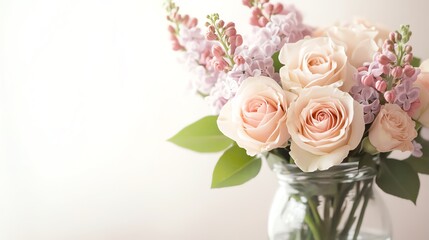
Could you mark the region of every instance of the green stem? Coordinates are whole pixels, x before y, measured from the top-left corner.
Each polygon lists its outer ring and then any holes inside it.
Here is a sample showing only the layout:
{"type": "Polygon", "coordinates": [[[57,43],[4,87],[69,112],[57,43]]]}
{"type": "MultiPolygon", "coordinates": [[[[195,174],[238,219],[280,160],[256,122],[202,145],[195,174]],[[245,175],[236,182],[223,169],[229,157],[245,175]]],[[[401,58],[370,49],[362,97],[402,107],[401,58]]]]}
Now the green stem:
{"type": "Polygon", "coordinates": [[[405,52],[401,43],[398,43],[398,48],[399,54],[397,56],[397,65],[395,66],[401,66],[402,64],[402,59],[404,56],[404,54],[405,52]]]}
{"type": "Polygon", "coordinates": [[[176,20],[175,25],[176,25],[175,32],[176,36],[179,36],[180,34],[180,25],[176,20]]]}
{"type": "Polygon", "coordinates": [[[327,196],[325,197],[324,210],[324,217],[323,219],[325,232],[324,233],[325,236],[329,236],[331,231],[330,232],[331,227],[331,223],[330,206],[331,198],[327,196]]]}
{"type": "Polygon", "coordinates": [[[393,87],[394,82],[392,81],[394,80],[393,77],[389,76],[387,77],[386,78],[387,82],[388,86],[387,85],[387,90],[391,90],[393,87]]]}
{"type": "MultiPolygon", "coordinates": [[[[215,30],[218,36],[220,37],[219,42],[222,46],[225,52],[225,55],[230,62],[230,66],[232,69],[232,67],[235,63],[232,56],[229,53],[229,48],[227,44],[226,44],[224,40],[225,36],[224,32],[221,33],[217,27],[215,27],[215,30]]],[[[214,21],[212,21],[213,26],[216,26],[216,22],[214,21]]]]}
{"type": "Polygon", "coordinates": [[[340,224],[342,216],[343,216],[344,212],[343,208],[344,202],[350,190],[353,188],[354,184],[349,184],[343,183],[345,184],[339,184],[338,190],[338,194],[335,195],[334,202],[334,210],[332,218],[331,229],[331,235],[334,236],[337,234],[337,229],[339,224],[340,224]]]}
{"type": "Polygon", "coordinates": [[[311,232],[314,237],[315,240],[321,240],[320,234],[311,216],[309,215],[311,214],[306,214],[305,219],[304,219],[310,229],[311,232]]]}
{"type": "Polygon", "coordinates": [[[321,225],[321,218],[318,211],[316,206],[312,198],[308,197],[310,198],[307,198],[308,203],[311,211],[315,219],[316,223],[316,224],[319,228],[321,225]]]}
{"type": "Polygon", "coordinates": [[[347,239],[349,232],[351,228],[355,222],[356,218],[355,213],[359,206],[363,197],[364,201],[364,202],[360,210],[360,215],[358,221],[357,226],[355,230],[354,236],[358,236],[363,219],[363,216],[365,212],[371,191],[372,180],[368,182],[364,182],[364,184],[361,189],[359,185],[356,185],[356,196],[351,210],[344,226],[339,236],[339,239],[347,239]]]}
{"type": "Polygon", "coordinates": [[[343,229],[342,230],[340,235],[342,238],[346,238],[350,229],[352,226],[356,218],[355,215],[355,213],[359,205],[363,195],[367,186],[367,184],[366,184],[360,188],[360,182],[356,183],[356,196],[351,210],[345,224],[343,229]]]}
{"type": "Polygon", "coordinates": [[[360,214],[358,221],[353,238],[353,240],[356,240],[359,234],[360,230],[363,220],[366,210],[369,200],[371,191],[372,183],[373,182],[370,182],[367,189],[366,189],[364,197],[364,201],[360,214]]]}

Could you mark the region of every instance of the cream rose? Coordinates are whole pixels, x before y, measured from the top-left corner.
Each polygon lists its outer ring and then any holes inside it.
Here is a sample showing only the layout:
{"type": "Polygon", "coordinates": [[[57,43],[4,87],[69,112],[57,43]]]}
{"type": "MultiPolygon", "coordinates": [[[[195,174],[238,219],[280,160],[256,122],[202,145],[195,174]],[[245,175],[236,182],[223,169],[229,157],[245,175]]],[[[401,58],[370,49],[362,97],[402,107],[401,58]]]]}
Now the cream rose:
{"type": "Polygon", "coordinates": [[[378,51],[378,47],[376,39],[378,32],[375,28],[369,28],[361,24],[352,24],[345,26],[334,26],[327,29],[327,36],[331,38],[335,43],[341,45],[345,47],[347,57],[350,64],[356,68],[362,66],[364,62],[372,62],[374,54],[378,51]]]}
{"type": "Polygon", "coordinates": [[[413,151],[413,147],[412,140],[417,137],[417,132],[415,129],[415,123],[408,114],[395,104],[386,104],[381,107],[382,108],[369,129],[369,139],[372,145],[380,152],[389,152],[393,150],[408,151],[413,151]]]}
{"type": "Polygon", "coordinates": [[[366,27],[371,29],[377,31],[377,36],[376,34],[375,40],[378,46],[381,48],[385,40],[389,38],[389,33],[390,35],[391,30],[387,27],[378,23],[375,24],[367,20],[367,19],[358,18],[354,20],[354,24],[361,24],[366,27]]]}
{"type": "Polygon", "coordinates": [[[348,92],[353,85],[353,68],[348,63],[344,47],[338,45],[328,38],[324,37],[318,38],[307,38],[294,43],[285,44],[280,51],[279,59],[284,65],[280,70],[280,74],[283,88],[299,93],[301,89],[316,86],[324,86],[334,84],[342,90],[348,92]]]}
{"type": "Polygon", "coordinates": [[[236,141],[239,146],[245,149],[248,155],[251,156],[280,147],[285,146],[290,137],[286,125],[287,110],[290,102],[293,101],[293,94],[284,91],[276,81],[268,77],[260,76],[258,77],[250,77],[243,81],[237,91],[236,95],[221,109],[217,123],[221,132],[228,137],[236,141]]]}
{"type": "Polygon", "coordinates": [[[420,89],[420,96],[419,94],[420,105],[414,113],[412,117],[414,119],[421,123],[424,127],[429,127],[429,95],[424,93],[429,92],[429,59],[425,61],[420,65],[421,72],[418,76],[417,79],[414,84],[416,86],[420,89]]]}
{"type": "Polygon", "coordinates": [[[335,165],[339,164],[348,156],[349,152],[358,146],[362,138],[365,128],[362,106],[354,100],[348,93],[341,91],[333,86],[326,86],[322,87],[317,86],[303,89],[297,99],[290,106],[286,124],[291,135],[291,148],[290,155],[301,170],[308,172],[318,170],[325,170],[335,165]]]}

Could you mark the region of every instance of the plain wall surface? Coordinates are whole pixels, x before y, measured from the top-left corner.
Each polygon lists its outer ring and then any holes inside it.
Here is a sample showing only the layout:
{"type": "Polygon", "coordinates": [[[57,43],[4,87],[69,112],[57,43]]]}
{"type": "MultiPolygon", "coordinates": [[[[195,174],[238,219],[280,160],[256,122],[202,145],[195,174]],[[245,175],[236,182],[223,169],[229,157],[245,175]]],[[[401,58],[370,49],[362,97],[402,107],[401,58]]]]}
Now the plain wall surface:
{"type": "MultiPolygon", "coordinates": [[[[177,147],[165,141],[184,126],[210,113],[203,100],[187,92],[186,87],[189,76],[171,48],[161,1],[115,1],[111,0],[65,1],[3,1],[0,6],[0,240],[164,240],[169,239],[192,240],[252,240],[267,239],[267,219],[272,197],[277,186],[274,175],[265,164],[257,178],[240,187],[210,190],[211,174],[219,154],[197,154],[177,147]]],[[[427,16],[428,3],[420,0],[400,1],[352,1],[327,0],[321,1],[295,0],[296,6],[303,11],[306,24],[326,26],[342,19],[349,20],[354,16],[364,17],[374,22],[380,22],[392,29],[403,23],[412,24],[415,55],[429,59],[427,16]]],[[[382,194],[392,218],[395,239],[425,240],[429,234],[427,219],[429,212],[429,177],[421,176],[421,189],[416,208],[411,202],[382,194]]],[[[206,14],[218,11],[224,19],[236,21],[239,30],[245,28],[250,11],[241,5],[241,1],[210,0],[186,1],[178,1],[184,12],[199,17],[202,23],[206,14]]]]}

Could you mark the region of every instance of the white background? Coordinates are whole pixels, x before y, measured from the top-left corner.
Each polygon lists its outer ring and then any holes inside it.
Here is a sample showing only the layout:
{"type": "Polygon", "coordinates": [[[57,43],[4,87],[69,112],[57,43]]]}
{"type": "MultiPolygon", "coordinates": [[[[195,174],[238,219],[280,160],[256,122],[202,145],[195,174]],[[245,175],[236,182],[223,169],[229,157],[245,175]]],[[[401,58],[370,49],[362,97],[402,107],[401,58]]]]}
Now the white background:
{"type": "MultiPolygon", "coordinates": [[[[126,0],[15,1],[2,0],[0,4],[0,220],[0,240],[135,240],[139,239],[222,240],[246,239],[251,240],[266,239],[266,225],[269,206],[277,184],[274,176],[265,165],[257,178],[240,187],[216,190],[210,190],[211,174],[218,154],[201,155],[174,146],[164,141],[185,125],[209,113],[204,102],[186,91],[186,80],[190,77],[178,62],[170,46],[161,1],[126,0]]],[[[424,58],[429,58],[427,22],[427,3],[421,0],[387,1],[296,0],[296,5],[303,10],[307,24],[326,25],[340,19],[350,19],[354,14],[393,28],[402,23],[410,23],[414,31],[415,53],[424,58]]],[[[384,195],[392,217],[395,239],[425,240],[429,234],[427,219],[429,212],[429,177],[423,176],[417,207],[407,201],[384,195]]],[[[211,0],[186,1],[179,1],[184,11],[202,19],[207,13],[218,12],[226,19],[233,20],[244,30],[249,11],[241,5],[241,1],[211,0]]]]}

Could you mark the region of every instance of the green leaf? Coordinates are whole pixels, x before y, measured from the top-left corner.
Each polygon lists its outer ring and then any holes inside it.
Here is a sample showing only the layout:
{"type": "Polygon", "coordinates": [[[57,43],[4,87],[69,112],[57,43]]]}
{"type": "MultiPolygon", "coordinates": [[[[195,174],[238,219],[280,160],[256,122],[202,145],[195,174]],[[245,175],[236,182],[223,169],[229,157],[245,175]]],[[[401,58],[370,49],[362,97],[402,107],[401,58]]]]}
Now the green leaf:
{"type": "Polygon", "coordinates": [[[232,145],[233,141],[221,133],[217,126],[217,116],[207,116],[197,121],[186,127],[179,132],[174,136],[167,140],[177,145],[194,151],[201,152],[216,152],[221,151],[232,145]]]}
{"type": "Polygon", "coordinates": [[[413,57],[413,61],[412,59],[411,64],[413,67],[419,67],[421,63],[421,59],[417,57],[413,57]]]}
{"type": "Polygon", "coordinates": [[[226,151],[220,158],[216,165],[213,173],[212,182],[212,188],[219,188],[239,185],[244,183],[255,177],[259,173],[261,166],[261,159],[254,157],[248,156],[244,150],[236,145],[234,145],[226,151]]]}
{"type": "Polygon", "coordinates": [[[279,73],[280,69],[283,65],[284,64],[281,64],[278,57],[279,57],[279,51],[275,52],[272,56],[273,62],[273,66],[276,73],[279,73]]]}
{"type": "Polygon", "coordinates": [[[413,169],[410,165],[405,162],[400,160],[390,159],[381,159],[379,171],[376,180],[377,185],[385,192],[392,195],[402,198],[410,200],[415,204],[417,199],[420,183],[418,175],[413,169]]]}
{"type": "Polygon", "coordinates": [[[375,170],[377,169],[377,165],[375,161],[374,160],[374,156],[370,154],[366,153],[361,157],[359,161],[359,165],[358,168],[360,169],[366,166],[374,169],[375,170]]]}
{"type": "Polygon", "coordinates": [[[426,159],[422,158],[411,157],[405,160],[404,161],[410,165],[416,172],[423,174],[429,174],[429,159],[425,158],[426,159]]]}

